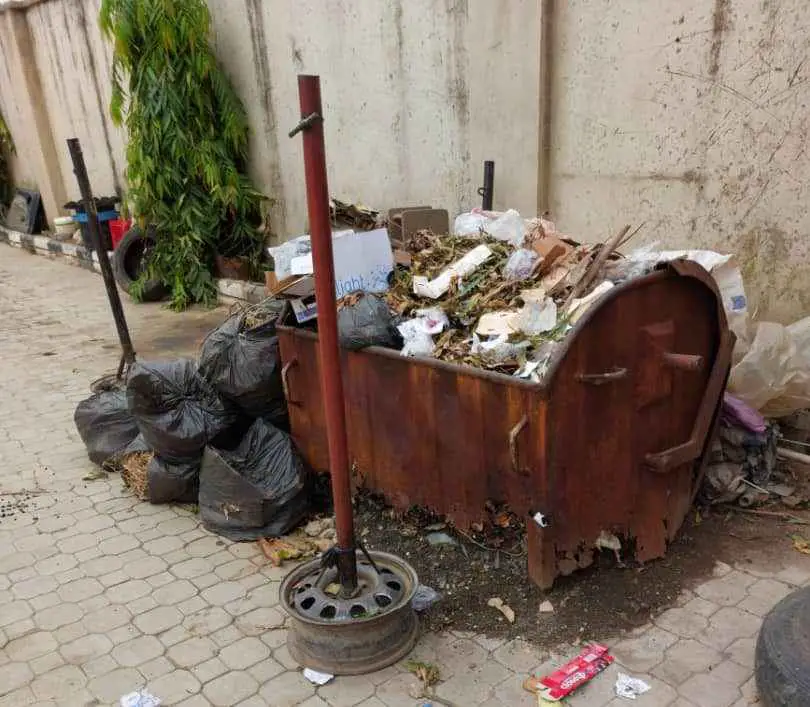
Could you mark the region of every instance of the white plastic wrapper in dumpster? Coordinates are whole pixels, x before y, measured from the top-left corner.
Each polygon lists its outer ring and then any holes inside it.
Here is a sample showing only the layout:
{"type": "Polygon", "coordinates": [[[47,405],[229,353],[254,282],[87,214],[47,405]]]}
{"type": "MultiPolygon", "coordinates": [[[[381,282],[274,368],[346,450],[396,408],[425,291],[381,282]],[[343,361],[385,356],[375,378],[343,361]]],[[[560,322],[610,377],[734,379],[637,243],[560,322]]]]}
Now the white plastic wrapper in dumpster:
{"type": "Polygon", "coordinates": [[[74,414],[74,421],[81,438],[87,449],[90,460],[99,465],[123,452],[138,435],[138,428],[133,416],[128,409],[126,392],[120,391],[103,391],[93,395],[79,403],[74,414]]]}
{"type": "Polygon", "coordinates": [[[308,469],[288,434],[259,419],[254,422],[240,444],[232,451],[206,447],[200,480],[199,501],[200,516],[207,529],[233,540],[253,540],[285,534],[302,519],[308,509],[308,469]]]}

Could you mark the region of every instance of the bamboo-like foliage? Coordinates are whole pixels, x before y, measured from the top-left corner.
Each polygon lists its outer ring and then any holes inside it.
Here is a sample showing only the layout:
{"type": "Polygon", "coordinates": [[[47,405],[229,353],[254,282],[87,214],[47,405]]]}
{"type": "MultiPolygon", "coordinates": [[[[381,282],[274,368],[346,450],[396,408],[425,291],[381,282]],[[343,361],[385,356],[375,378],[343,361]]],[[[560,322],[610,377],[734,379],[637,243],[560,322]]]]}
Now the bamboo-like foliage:
{"type": "Polygon", "coordinates": [[[111,116],[118,125],[124,124],[128,132],[127,171],[130,203],[139,219],[157,224],[157,242],[142,280],[159,279],[172,289],[172,307],[182,309],[194,302],[212,303],[217,296],[212,271],[214,254],[248,257],[257,268],[264,241],[259,231],[261,196],[245,173],[249,131],[244,107],[214,56],[209,43],[211,17],[204,0],[102,0],[99,25],[113,44],[111,116]]]}
{"type": "Polygon", "coordinates": [[[14,151],[14,144],[9,130],[1,114],[0,117],[0,216],[2,216],[6,208],[10,202],[14,193],[14,188],[12,180],[10,159],[14,151]]]}

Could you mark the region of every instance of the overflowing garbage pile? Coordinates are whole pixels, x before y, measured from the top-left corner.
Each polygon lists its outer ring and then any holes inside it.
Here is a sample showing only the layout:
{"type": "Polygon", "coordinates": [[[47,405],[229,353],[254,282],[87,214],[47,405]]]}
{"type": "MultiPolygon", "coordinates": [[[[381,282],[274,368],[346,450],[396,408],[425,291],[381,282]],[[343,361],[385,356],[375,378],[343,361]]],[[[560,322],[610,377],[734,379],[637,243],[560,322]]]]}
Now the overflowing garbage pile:
{"type": "Polygon", "coordinates": [[[540,380],[558,343],[597,298],[614,285],[599,276],[608,257],[627,239],[627,228],[609,244],[582,246],[557,234],[553,223],[542,218],[525,222],[513,211],[498,217],[470,214],[456,219],[456,230],[468,232],[449,236],[422,231],[405,243],[411,266],[398,268],[385,298],[392,312],[401,319],[397,327],[403,339],[403,354],[425,356],[540,380]]]}
{"type": "Polygon", "coordinates": [[[249,540],[284,534],[304,517],[308,509],[309,472],[287,432],[289,419],[281,381],[275,322],[281,310],[279,303],[270,300],[232,316],[208,335],[201,348],[198,362],[184,359],[162,362],[137,362],[130,371],[124,389],[101,390],[78,404],[74,419],[91,460],[107,469],[120,470],[124,481],[139,498],[154,503],[182,502],[199,504],[200,516],[208,529],[232,539],[249,540]]]}

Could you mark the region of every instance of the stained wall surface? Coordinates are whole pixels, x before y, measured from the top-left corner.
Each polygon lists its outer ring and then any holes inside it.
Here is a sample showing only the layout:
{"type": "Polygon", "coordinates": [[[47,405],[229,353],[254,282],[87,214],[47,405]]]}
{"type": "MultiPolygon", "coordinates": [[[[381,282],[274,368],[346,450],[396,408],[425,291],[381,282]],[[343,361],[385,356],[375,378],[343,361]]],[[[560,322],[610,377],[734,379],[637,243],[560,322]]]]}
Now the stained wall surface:
{"type": "MultiPolygon", "coordinates": [[[[584,241],[602,239],[626,223],[646,223],[636,242],[711,248],[737,253],[757,315],[789,322],[810,311],[809,217],[805,215],[810,161],[807,153],[810,6],[798,0],[626,0],[569,0],[557,3],[551,21],[551,149],[540,156],[540,0],[330,0],[210,0],[217,54],[245,103],[252,129],[250,172],[270,200],[274,237],[281,240],[306,231],[301,142],[286,135],[299,118],[296,75],[314,72],[322,77],[330,188],[334,196],[382,209],[416,202],[447,208],[452,214],[477,204],[484,159],[496,161],[495,206],[533,215],[538,211],[538,178],[544,158],[550,160],[550,203],[553,216],[564,230],[584,241]]],[[[0,105],[19,147],[14,170],[19,182],[40,183],[45,178],[36,153],[49,134],[56,155],[45,176],[57,177],[69,198],[78,196],[64,140],[80,136],[96,193],[125,188],[125,138],[108,117],[110,47],[101,37],[96,20],[99,0],[26,1],[19,10],[0,0],[1,14],[23,13],[32,40],[27,63],[8,47],[15,41],[0,14],[0,105]],[[45,106],[49,127],[45,136],[26,118],[25,101],[45,106]],[[27,96],[19,64],[34,65],[43,95],[27,96]]],[[[50,215],[60,206],[45,200],[50,215]]]]}

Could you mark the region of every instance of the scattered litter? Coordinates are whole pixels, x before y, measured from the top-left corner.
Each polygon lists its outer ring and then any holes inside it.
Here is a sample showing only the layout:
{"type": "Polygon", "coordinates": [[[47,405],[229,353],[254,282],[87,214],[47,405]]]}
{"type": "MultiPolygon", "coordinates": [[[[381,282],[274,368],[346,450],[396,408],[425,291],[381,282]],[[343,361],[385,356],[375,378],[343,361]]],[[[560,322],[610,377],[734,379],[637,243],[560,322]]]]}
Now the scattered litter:
{"type": "Polygon", "coordinates": [[[429,544],[433,546],[440,545],[449,545],[453,546],[458,545],[458,541],[447,533],[443,532],[431,532],[425,536],[429,544]]]}
{"type": "Polygon", "coordinates": [[[745,428],[750,432],[759,434],[765,432],[767,427],[765,419],[760,413],[742,400],[726,392],[723,397],[722,408],[721,412],[722,418],[730,424],[745,428]]]}
{"type": "Polygon", "coordinates": [[[796,487],[786,484],[771,484],[767,486],[767,490],[769,493],[783,498],[792,496],[796,492],[796,487]]]}
{"type": "Polygon", "coordinates": [[[158,698],[145,691],[137,691],[122,696],[119,701],[120,707],[159,707],[162,701],[158,698]]]}
{"type": "Polygon", "coordinates": [[[426,585],[419,585],[414,593],[411,604],[415,611],[420,612],[428,610],[432,605],[441,600],[442,595],[431,587],[426,585]]]}
{"type": "Polygon", "coordinates": [[[609,654],[606,646],[594,643],[582,649],[579,655],[552,673],[539,679],[531,677],[524,682],[524,688],[531,692],[535,692],[542,698],[551,702],[559,702],[605,669],[614,662],[614,657],[609,654]]]}
{"type": "Polygon", "coordinates": [[[539,613],[554,613],[554,608],[551,602],[545,599],[540,605],[538,609],[539,613]]]}
{"type": "Polygon", "coordinates": [[[410,660],[405,665],[406,669],[414,675],[415,675],[421,684],[419,689],[413,691],[412,697],[416,699],[426,698],[431,699],[437,699],[433,693],[433,688],[439,681],[441,677],[439,668],[431,663],[410,660]]]}
{"type": "Polygon", "coordinates": [[[621,541],[615,534],[602,530],[596,540],[594,544],[596,547],[604,549],[609,549],[615,552],[620,552],[621,548],[621,541]]]}
{"type": "Polygon", "coordinates": [[[635,700],[637,696],[641,695],[647,692],[651,689],[650,685],[640,679],[629,676],[619,671],[615,685],[615,692],[617,696],[626,699],[635,700]]]}
{"type": "Polygon", "coordinates": [[[323,532],[321,536],[314,538],[307,536],[304,531],[299,529],[292,533],[278,538],[260,538],[257,542],[264,556],[276,567],[283,566],[284,562],[290,560],[300,560],[308,558],[325,551],[334,545],[334,538],[325,537],[329,530],[323,532]]]}
{"type": "Polygon", "coordinates": [[[442,521],[433,523],[424,527],[425,532],[433,532],[442,530],[447,527],[447,523],[442,521]]]}
{"type": "Polygon", "coordinates": [[[550,523],[547,515],[545,515],[537,511],[533,516],[533,520],[540,528],[544,528],[549,527],[550,523]]]}
{"type": "Polygon", "coordinates": [[[515,619],[515,612],[506,604],[503,601],[500,597],[492,597],[487,602],[488,606],[496,609],[502,613],[509,623],[514,623],[515,619]]]}
{"type": "Polygon", "coordinates": [[[325,534],[332,534],[327,531],[333,530],[335,526],[335,520],[331,517],[320,518],[309,521],[303,529],[305,534],[309,537],[324,537],[325,534]]]}
{"type": "Polygon", "coordinates": [[[304,668],[303,674],[306,679],[315,685],[322,686],[334,679],[334,675],[332,674],[320,672],[309,668],[304,668]]]}
{"type": "Polygon", "coordinates": [[[756,433],[745,427],[735,423],[726,415],[727,406],[724,401],[723,412],[716,437],[712,445],[701,491],[701,499],[709,504],[734,503],[746,508],[767,499],[771,486],[781,491],[790,489],[789,479],[778,463],[779,449],[779,427],[771,423],[767,424],[764,432],[756,433]]]}
{"type": "Polygon", "coordinates": [[[789,536],[793,543],[794,549],[803,554],[810,555],[810,541],[809,541],[801,535],[797,534],[789,536]]]}

